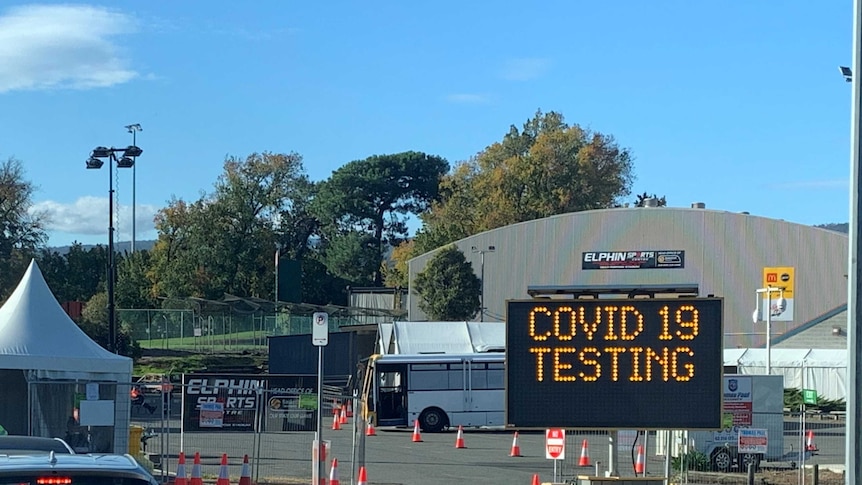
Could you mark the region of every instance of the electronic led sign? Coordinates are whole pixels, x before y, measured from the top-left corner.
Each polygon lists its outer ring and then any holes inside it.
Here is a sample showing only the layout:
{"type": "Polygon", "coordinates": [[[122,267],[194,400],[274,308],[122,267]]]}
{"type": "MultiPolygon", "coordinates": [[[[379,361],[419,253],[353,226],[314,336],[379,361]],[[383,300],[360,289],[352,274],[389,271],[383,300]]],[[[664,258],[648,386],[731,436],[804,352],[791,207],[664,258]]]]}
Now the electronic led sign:
{"type": "Polygon", "coordinates": [[[529,428],[648,429],[717,429],[721,427],[723,352],[722,298],[676,298],[672,299],[611,299],[559,300],[543,299],[508,301],[506,322],[507,353],[506,366],[506,418],[508,426],[529,428]]]}

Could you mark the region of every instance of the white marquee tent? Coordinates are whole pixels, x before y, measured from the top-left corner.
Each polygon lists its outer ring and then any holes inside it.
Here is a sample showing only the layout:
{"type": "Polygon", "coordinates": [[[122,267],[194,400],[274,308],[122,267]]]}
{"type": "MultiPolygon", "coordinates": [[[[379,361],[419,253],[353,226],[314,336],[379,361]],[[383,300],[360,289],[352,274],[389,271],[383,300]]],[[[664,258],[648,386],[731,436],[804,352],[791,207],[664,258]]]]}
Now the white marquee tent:
{"type": "MultiPolygon", "coordinates": [[[[770,358],[771,374],[784,375],[784,388],[807,389],[814,389],[820,397],[832,400],[846,399],[847,391],[847,351],[843,349],[798,349],[772,348],[770,358]]],[[[724,349],[724,366],[736,367],[739,374],[766,374],[766,350],[761,348],[751,348],[747,349],[724,349]]]]}
{"type": "Polygon", "coordinates": [[[380,353],[387,354],[450,353],[468,353],[505,350],[505,324],[501,322],[484,322],[452,321],[450,322],[399,322],[379,324],[378,336],[380,353]]]}
{"type": "Polygon", "coordinates": [[[79,445],[98,452],[127,452],[129,423],[129,386],[132,370],[132,359],[109,352],[90,339],[64,311],[47,285],[37,265],[33,260],[15,290],[0,310],[0,423],[12,434],[25,434],[76,439],[89,434],[91,439],[79,445]],[[71,419],[77,416],[78,423],[71,419]]]}

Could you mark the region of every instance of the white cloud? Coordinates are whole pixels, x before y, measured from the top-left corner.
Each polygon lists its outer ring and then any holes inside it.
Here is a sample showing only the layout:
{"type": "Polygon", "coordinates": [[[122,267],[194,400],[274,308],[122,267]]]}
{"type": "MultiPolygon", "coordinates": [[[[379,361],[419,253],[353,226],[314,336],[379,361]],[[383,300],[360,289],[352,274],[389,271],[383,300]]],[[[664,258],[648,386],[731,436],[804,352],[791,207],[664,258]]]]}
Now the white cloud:
{"type": "Polygon", "coordinates": [[[464,104],[481,104],[488,103],[490,100],[489,96],[483,94],[467,93],[458,93],[456,94],[450,94],[444,97],[448,102],[464,104]]]}
{"type": "MultiPolygon", "coordinates": [[[[108,199],[90,196],[78,198],[73,204],[65,204],[49,200],[35,203],[32,208],[32,212],[46,214],[46,229],[50,232],[56,232],[80,235],[90,235],[107,234],[108,216],[108,199]]],[[[158,209],[154,205],[137,204],[135,217],[136,221],[136,231],[138,235],[154,231],[154,217],[158,209]]],[[[130,207],[126,206],[115,207],[119,223],[116,228],[123,233],[130,233],[130,222],[131,216],[130,207]]]]}
{"type": "Polygon", "coordinates": [[[502,77],[507,80],[514,81],[526,81],[539,78],[546,74],[550,66],[550,60],[542,58],[520,58],[508,60],[505,64],[502,71],[502,77]]]}
{"type": "Polygon", "coordinates": [[[839,188],[844,189],[848,188],[849,181],[845,179],[835,179],[833,180],[812,180],[806,181],[786,182],[773,184],[769,186],[771,189],[786,190],[813,189],[830,189],[839,188]]]}
{"type": "Polygon", "coordinates": [[[60,88],[82,89],[111,86],[129,81],[138,75],[126,62],[113,38],[136,31],[136,24],[132,17],[103,8],[83,5],[29,5],[11,8],[0,14],[0,93],[9,91],[60,88]]]}

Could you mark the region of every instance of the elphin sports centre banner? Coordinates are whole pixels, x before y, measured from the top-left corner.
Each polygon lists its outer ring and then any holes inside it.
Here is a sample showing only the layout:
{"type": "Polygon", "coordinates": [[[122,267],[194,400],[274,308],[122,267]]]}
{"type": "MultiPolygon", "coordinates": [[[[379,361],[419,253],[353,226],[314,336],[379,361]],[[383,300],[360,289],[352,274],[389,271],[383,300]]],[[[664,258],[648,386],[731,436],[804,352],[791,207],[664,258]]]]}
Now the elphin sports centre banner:
{"type": "Polygon", "coordinates": [[[685,256],[685,250],[657,250],[655,251],[599,251],[582,253],[582,270],[608,269],[673,269],[684,268],[685,256]]]}

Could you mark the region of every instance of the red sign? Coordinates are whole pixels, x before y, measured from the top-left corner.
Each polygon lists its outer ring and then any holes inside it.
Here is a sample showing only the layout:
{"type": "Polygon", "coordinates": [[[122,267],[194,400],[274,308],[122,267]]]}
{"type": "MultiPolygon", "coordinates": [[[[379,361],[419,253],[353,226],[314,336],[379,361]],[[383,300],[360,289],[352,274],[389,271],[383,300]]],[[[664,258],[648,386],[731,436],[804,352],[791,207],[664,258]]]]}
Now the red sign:
{"type": "Polygon", "coordinates": [[[565,429],[546,429],[546,459],[562,460],[565,459],[565,429]]]}

